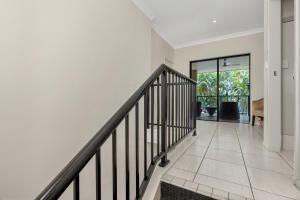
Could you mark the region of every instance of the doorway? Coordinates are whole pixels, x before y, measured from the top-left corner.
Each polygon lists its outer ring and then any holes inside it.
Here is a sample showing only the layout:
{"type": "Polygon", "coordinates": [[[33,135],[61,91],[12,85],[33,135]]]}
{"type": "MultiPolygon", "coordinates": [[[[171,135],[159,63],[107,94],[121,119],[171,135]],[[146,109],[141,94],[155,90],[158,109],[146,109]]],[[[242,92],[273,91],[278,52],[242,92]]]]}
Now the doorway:
{"type": "Polygon", "coordinates": [[[197,81],[197,118],[201,120],[234,122],[243,123],[249,123],[250,117],[250,54],[241,54],[243,55],[238,55],[214,58],[210,59],[191,61],[190,64],[190,77],[196,81],[197,81]]]}

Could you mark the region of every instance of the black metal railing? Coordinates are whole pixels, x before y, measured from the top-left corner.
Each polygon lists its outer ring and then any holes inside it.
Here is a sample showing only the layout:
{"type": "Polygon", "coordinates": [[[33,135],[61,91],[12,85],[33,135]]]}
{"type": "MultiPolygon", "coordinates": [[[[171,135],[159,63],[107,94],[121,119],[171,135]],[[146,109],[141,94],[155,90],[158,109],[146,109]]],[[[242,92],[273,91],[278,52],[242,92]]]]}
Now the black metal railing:
{"type": "Polygon", "coordinates": [[[101,155],[102,146],[106,143],[107,139],[111,137],[112,174],[107,176],[111,176],[112,182],[111,186],[112,190],[111,196],[114,200],[118,199],[118,173],[121,173],[118,169],[117,149],[122,147],[116,146],[121,142],[125,142],[125,150],[122,156],[125,157],[124,183],[125,191],[121,199],[129,200],[132,196],[136,199],[141,199],[146,189],[157,163],[161,160],[159,165],[163,167],[168,164],[167,153],[186,136],[190,133],[196,134],[196,83],[184,75],[170,68],[165,65],[161,65],[128,100],[110,119],[83,148],[69,163],[38,196],[36,200],[51,200],[58,199],[73,182],[73,200],[80,200],[80,174],[85,167],[94,156],[95,160],[95,186],[96,190],[94,195],[95,199],[100,200],[102,196],[102,167],[105,163],[101,155]],[[129,120],[130,120],[130,111],[134,112],[134,126],[133,130],[135,139],[131,142],[130,138],[131,132],[129,120]],[[117,130],[122,122],[124,126],[125,141],[117,141],[119,136],[117,130]],[[135,180],[135,190],[134,194],[130,194],[130,179],[135,180]],[[130,149],[134,142],[135,156],[130,156],[130,149]],[[131,173],[130,162],[135,162],[135,171],[131,173]],[[143,123],[143,133],[140,132],[140,124],[143,123]],[[154,141],[154,135],[155,127],[157,136],[156,141],[154,141]],[[140,122],[140,116],[144,116],[143,122],[140,122]],[[143,166],[140,166],[140,159],[143,159],[143,166]],[[139,154],[141,148],[143,152],[143,157],[139,154]],[[143,174],[140,174],[140,168],[143,167],[143,174]],[[139,109],[142,102],[144,109],[139,109]],[[154,147],[156,143],[156,155],[154,152],[154,147]],[[139,141],[143,136],[143,142],[139,141]],[[150,148],[150,159],[148,154],[150,148]],[[150,143],[148,140],[150,135],[150,143]]]}
{"type": "MultiPolygon", "coordinates": [[[[239,110],[240,114],[249,114],[250,112],[250,95],[220,95],[219,98],[219,102],[230,101],[238,102],[239,104],[239,110]]],[[[208,106],[216,106],[217,108],[217,96],[207,95],[208,96],[202,95],[198,95],[197,98],[197,102],[201,102],[201,106],[204,108],[208,106]]]]}

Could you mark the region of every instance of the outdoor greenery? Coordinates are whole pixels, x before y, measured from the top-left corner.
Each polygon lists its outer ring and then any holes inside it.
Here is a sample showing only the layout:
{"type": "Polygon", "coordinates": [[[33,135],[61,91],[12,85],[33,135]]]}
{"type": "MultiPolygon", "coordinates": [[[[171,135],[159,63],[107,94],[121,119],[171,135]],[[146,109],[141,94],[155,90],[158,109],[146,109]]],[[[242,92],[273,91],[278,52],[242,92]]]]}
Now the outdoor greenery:
{"type": "MultiPolygon", "coordinates": [[[[220,71],[219,76],[219,88],[220,102],[225,101],[236,101],[240,103],[241,112],[247,112],[248,105],[249,85],[248,87],[249,81],[249,70],[229,70],[227,71],[220,71]]],[[[202,107],[211,106],[217,106],[217,72],[201,72],[197,74],[197,91],[198,101],[201,101],[202,107]]]]}

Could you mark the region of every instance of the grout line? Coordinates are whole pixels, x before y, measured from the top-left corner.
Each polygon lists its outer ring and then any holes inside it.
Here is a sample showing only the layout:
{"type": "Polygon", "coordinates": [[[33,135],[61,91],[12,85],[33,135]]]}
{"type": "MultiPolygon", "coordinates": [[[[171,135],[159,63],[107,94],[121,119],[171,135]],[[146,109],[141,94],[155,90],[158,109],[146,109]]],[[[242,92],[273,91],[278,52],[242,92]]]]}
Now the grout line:
{"type": "MultiPolygon", "coordinates": [[[[240,186],[242,186],[250,188],[250,185],[246,185],[238,183],[223,179],[215,177],[209,176],[210,175],[201,174],[197,174],[203,176],[204,176],[215,179],[217,180],[226,182],[240,186]]],[[[196,181],[195,183],[197,183],[196,181]]]]}
{"type": "MultiPolygon", "coordinates": [[[[191,144],[186,147],[186,148],[179,157],[175,160],[174,161],[174,162],[166,172],[166,173],[172,168],[178,169],[182,170],[182,169],[174,167],[174,166],[179,159],[183,157],[187,150],[188,150],[198,137],[197,135],[196,138],[195,137],[193,142],[191,142],[191,144]]],[[[183,170],[189,172],[191,171],[183,170]]]]}
{"type": "Polygon", "coordinates": [[[243,159],[244,165],[247,175],[247,176],[249,183],[253,198],[255,200],[255,198],[252,186],[249,175],[245,160],[243,153],[242,147],[241,146],[239,137],[237,132],[237,128],[235,126],[234,130],[238,139],[239,146],[242,153],[242,157],[243,159]]]}
{"type": "Polygon", "coordinates": [[[239,152],[232,150],[218,147],[211,146],[212,149],[222,151],[227,151],[235,153],[237,153],[241,154],[241,152],[239,152]]]}
{"type": "MultiPolygon", "coordinates": [[[[172,167],[172,168],[186,172],[194,174],[197,176],[198,175],[204,176],[218,180],[226,182],[237,185],[246,187],[250,188],[250,185],[246,185],[234,182],[224,179],[216,177],[210,176],[205,174],[197,173],[187,170],[178,168],[176,167],[172,167]]],[[[201,183],[196,182],[192,180],[188,180],[188,181],[196,183],[201,184],[201,183]]],[[[176,177],[178,176],[173,176],[176,177]]],[[[207,186],[209,186],[208,184],[207,186]]]]}
{"type": "Polygon", "coordinates": [[[292,200],[298,200],[290,197],[289,197],[274,193],[269,192],[261,189],[253,188],[256,190],[258,190],[269,194],[277,196],[286,198],[292,200]]]}
{"type": "MultiPolygon", "coordinates": [[[[279,155],[279,159],[278,157],[274,157],[265,155],[262,155],[258,153],[254,154],[253,153],[249,153],[245,152],[246,153],[242,153],[246,156],[251,156],[260,158],[264,158],[278,160],[282,160],[282,159],[279,155]]],[[[277,155],[277,153],[275,152],[267,151],[273,153],[277,155]]]]}
{"type": "MultiPolygon", "coordinates": [[[[245,194],[230,192],[225,190],[217,187],[213,187],[210,185],[204,183],[200,183],[194,182],[197,183],[199,185],[204,185],[209,187],[213,189],[211,190],[215,189],[222,190],[230,194],[235,194],[241,196],[245,198],[249,198],[244,195],[245,194]]],[[[218,180],[230,183],[231,184],[237,185],[239,186],[246,187],[250,189],[250,186],[248,185],[239,184],[237,183],[222,179],[214,177],[208,176],[209,175],[199,174],[200,175],[204,176],[218,180]]]]}
{"type": "Polygon", "coordinates": [[[245,165],[249,168],[256,169],[258,170],[270,172],[279,174],[292,177],[293,175],[294,174],[289,174],[276,171],[268,169],[264,169],[250,166],[245,165]]]}
{"type": "Polygon", "coordinates": [[[199,166],[193,179],[193,183],[194,182],[197,175],[203,162],[205,158],[209,148],[212,142],[214,137],[215,137],[217,130],[219,126],[219,124],[217,124],[215,128],[209,143],[207,147],[203,157],[199,166]]]}
{"type": "Polygon", "coordinates": [[[220,160],[208,157],[206,157],[206,159],[215,161],[222,162],[228,164],[230,164],[238,166],[243,166],[243,164],[239,164],[231,162],[225,161],[220,160]]]}
{"type": "Polygon", "coordinates": [[[284,158],[286,157],[281,154],[283,153],[279,153],[279,156],[291,167],[294,171],[294,167],[288,162],[288,159],[284,158]]]}

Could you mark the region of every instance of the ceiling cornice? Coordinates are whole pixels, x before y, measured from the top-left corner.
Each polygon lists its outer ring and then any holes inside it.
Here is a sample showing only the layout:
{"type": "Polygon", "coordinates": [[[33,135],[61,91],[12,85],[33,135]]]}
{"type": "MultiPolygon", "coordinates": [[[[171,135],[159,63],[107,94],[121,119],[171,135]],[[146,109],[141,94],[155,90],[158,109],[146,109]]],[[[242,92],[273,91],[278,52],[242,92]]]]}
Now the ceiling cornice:
{"type": "Polygon", "coordinates": [[[153,22],[155,19],[155,17],[153,13],[142,1],[138,0],[132,0],[133,3],[144,13],[146,17],[148,17],[151,22],[153,22]]]}
{"type": "Polygon", "coordinates": [[[139,9],[143,12],[146,17],[150,20],[152,29],[159,34],[161,38],[165,40],[173,49],[178,49],[199,45],[214,42],[229,39],[251,35],[264,32],[264,28],[260,28],[252,29],[244,31],[219,36],[206,38],[200,40],[192,41],[177,45],[172,41],[168,39],[168,38],[164,32],[160,30],[159,26],[157,26],[155,22],[156,18],[154,14],[148,6],[143,3],[143,1],[139,0],[132,0],[132,1],[137,7],[139,9]]]}
{"type": "Polygon", "coordinates": [[[245,31],[239,32],[234,33],[220,36],[208,38],[191,42],[188,42],[184,44],[178,45],[177,45],[173,48],[177,49],[184,48],[188,47],[193,46],[204,44],[219,41],[229,39],[251,35],[264,32],[264,28],[256,28],[258,29],[253,29],[245,31]]]}
{"type": "Polygon", "coordinates": [[[150,21],[152,29],[164,40],[174,49],[175,49],[174,47],[175,45],[170,41],[169,41],[165,35],[159,28],[156,24],[155,21],[156,19],[154,14],[153,13],[142,1],[138,0],[132,0],[132,1],[136,6],[137,8],[141,10],[144,14],[150,21]]]}
{"type": "Polygon", "coordinates": [[[170,46],[174,49],[175,49],[175,45],[170,41],[168,40],[164,33],[160,30],[159,29],[157,25],[156,26],[155,22],[152,22],[152,28],[165,42],[169,44],[169,46],[170,46]]]}

